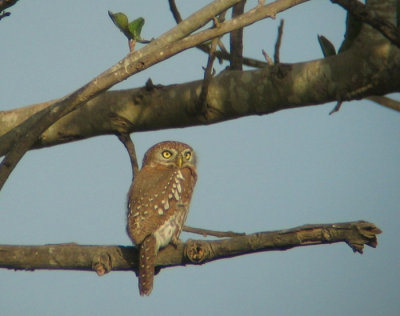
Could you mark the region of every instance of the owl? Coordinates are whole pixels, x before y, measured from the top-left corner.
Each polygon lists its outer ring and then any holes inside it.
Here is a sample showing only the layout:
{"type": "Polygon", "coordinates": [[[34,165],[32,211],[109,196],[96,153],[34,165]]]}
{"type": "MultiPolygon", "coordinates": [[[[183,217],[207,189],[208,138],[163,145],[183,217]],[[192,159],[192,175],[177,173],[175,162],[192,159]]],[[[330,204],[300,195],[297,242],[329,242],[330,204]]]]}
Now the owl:
{"type": "Polygon", "coordinates": [[[135,176],[128,194],[127,232],[133,242],[139,248],[139,266],[138,271],[140,295],[150,295],[152,290],[156,257],[160,248],[164,247],[171,243],[176,245],[188,213],[193,190],[197,179],[195,153],[191,147],[183,143],[172,141],[167,141],[156,144],[145,153],[141,170],[135,176]]]}

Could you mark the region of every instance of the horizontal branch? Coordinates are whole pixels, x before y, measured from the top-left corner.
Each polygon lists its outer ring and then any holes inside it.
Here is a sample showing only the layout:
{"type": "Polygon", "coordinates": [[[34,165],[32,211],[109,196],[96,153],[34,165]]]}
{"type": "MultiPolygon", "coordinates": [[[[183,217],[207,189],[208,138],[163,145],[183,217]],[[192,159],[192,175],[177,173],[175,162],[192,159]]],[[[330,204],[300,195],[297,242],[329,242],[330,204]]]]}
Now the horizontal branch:
{"type": "MultiPolygon", "coordinates": [[[[226,239],[209,241],[205,240],[192,240],[173,246],[169,246],[159,252],[156,264],[158,268],[162,268],[174,266],[183,266],[189,264],[202,264],[221,259],[258,252],[287,250],[294,247],[344,242],[348,244],[354,252],[363,253],[364,244],[376,248],[377,244],[376,234],[382,233],[373,223],[362,221],[344,223],[305,225],[285,230],[258,233],[226,239]]],[[[136,270],[137,264],[137,251],[135,247],[117,246],[90,246],[74,244],[60,244],[56,245],[32,246],[0,245],[0,268],[24,270],[49,269],[95,271],[100,275],[112,271],[119,271],[136,270]]]]}
{"type": "MultiPolygon", "coordinates": [[[[206,114],[196,112],[195,105],[200,94],[202,81],[198,81],[168,86],[149,85],[142,88],[105,92],[62,118],[45,131],[35,143],[35,149],[106,134],[127,133],[210,124],[247,116],[269,114],[280,110],[315,105],[338,100],[342,101],[359,99],[371,95],[382,95],[399,90],[397,82],[400,82],[400,56],[394,58],[390,50],[376,49],[371,44],[371,52],[366,49],[362,51],[350,49],[341,54],[322,59],[303,63],[270,65],[260,69],[248,71],[225,71],[212,79],[208,88],[206,114]]],[[[10,149],[9,145],[17,141],[8,131],[41,109],[43,104],[0,113],[0,157],[10,149]]]]}

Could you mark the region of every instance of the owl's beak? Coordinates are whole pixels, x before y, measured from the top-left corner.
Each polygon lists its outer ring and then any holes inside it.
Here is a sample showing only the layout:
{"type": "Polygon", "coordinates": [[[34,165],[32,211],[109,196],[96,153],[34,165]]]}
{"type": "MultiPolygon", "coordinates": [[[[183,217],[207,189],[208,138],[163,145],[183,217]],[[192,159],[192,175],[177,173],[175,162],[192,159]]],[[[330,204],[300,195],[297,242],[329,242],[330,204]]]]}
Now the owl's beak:
{"type": "Polygon", "coordinates": [[[181,168],[183,164],[183,159],[181,155],[180,154],[177,158],[177,164],[179,168],[181,168]]]}

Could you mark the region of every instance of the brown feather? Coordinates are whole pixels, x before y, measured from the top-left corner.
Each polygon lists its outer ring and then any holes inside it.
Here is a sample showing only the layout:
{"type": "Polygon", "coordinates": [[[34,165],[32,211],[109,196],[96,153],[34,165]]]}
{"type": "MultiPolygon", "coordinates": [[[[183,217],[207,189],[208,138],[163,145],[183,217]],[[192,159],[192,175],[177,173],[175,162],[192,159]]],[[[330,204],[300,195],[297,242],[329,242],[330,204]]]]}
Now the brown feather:
{"type": "Polygon", "coordinates": [[[156,257],[159,249],[166,246],[170,243],[176,243],[178,239],[187,216],[194,186],[197,180],[196,167],[196,158],[192,148],[182,143],[174,142],[164,142],[155,145],[146,152],[143,162],[143,166],[136,176],[129,191],[128,200],[128,221],[127,230],[131,239],[139,248],[139,287],[141,295],[149,295],[152,290],[156,257]],[[160,158],[165,150],[169,150],[174,160],[160,158]],[[190,158],[186,160],[185,155],[190,151],[190,158]]]}
{"type": "Polygon", "coordinates": [[[156,240],[154,236],[150,235],[144,240],[140,246],[139,255],[139,290],[141,296],[145,295],[149,296],[153,288],[154,271],[155,267],[156,253],[156,240]]]}

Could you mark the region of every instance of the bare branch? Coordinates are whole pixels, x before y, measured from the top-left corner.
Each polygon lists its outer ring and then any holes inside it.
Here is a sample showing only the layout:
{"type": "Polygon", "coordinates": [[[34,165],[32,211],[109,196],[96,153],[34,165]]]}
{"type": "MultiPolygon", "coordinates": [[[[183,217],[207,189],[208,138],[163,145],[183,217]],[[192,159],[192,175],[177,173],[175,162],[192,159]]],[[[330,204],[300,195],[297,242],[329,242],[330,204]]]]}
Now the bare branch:
{"type": "Polygon", "coordinates": [[[38,140],[39,136],[52,124],[67,114],[75,110],[82,104],[119,82],[138,72],[187,49],[209,40],[268,17],[274,17],[277,13],[309,0],[280,0],[248,12],[232,20],[222,23],[216,28],[205,30],[189,36],[186,36],[200,27],[213,18],[209,8],[213,9],[212,13],[225,11],[230,6],[241,0],[217,0],[200,10],[185,20],[188,23],[181,23],[141,49],[127,56],[117,64],[110,68],[81,88],[47,108],[34,120],[30,119],[14,130],[0,138],[0,143],[5,147],[12,148],[2,162],[0,169],[0,190],[10,173],[27,150],[38,140]]]}
{"type": "Polygon", "coordinates": [[[175,20],[178,25],[182,20],[181,16],[175,2],[175,0],[168,0],[170,8],[170,10],[172,13],[175,20]]]}
{"type": "Polygon", "coordinates": [[[247,234],[243,233],[238,233],[230,231],[226,232],[216,231],[205,229],[196,228],[188,226],[185,225],[182,230],[189,233],[198,234],[202,235],[203,237],[212,236],[222,238],[230,237],[243,236],[247,234]]]}
{"type": "Polygon", "coordinates": [[[274,65],[274,61],[272,59],[264,49],[262,49],[262,53],[264,57],[265,61],[266,59],[267,64],[271,66],[272,65],[274,65]]]}
{"type": "Polygon", "coordinates": [[[370,96],[365,99],[367,99],[374,102],[379,104],[383,106],[391,109],[400,112],[400,102],[384,96],[370,96]]]}
{"type": "MultiPolygon", "coordinates": [[[[230,34],[230,51],[231,55],[230,64],[230,70],[243,70],[243,28],[234,30],[230,34]]],[[[244,9],[246,0],[242,0],[242,1],[235,5],[232,10],[232,18],[238,17],[244,13],[244,9]]]]}
{"type": "Polygon", "coordinates": [[[280,62],[280,49],[282,40],[284,24],[284,20],[281,20],[278,29],[278,33],[276,42],[275,47],[274,58],[274,62],[275,64],[279,64],[280,62]]]}
{"type": "Polygon", "coordinates": [[[331,0],[332,2],[340,5],[359,20],[368,24],[380,32],[396,46],[400,47],[400,29],[398,28],[387,20],[383,18],[373,11],[368,9],[366,5],[359,1],[355,0],[331,0]]]}
{"type": "Polygon", "coordinates": [[[19,1],[17,0],[0,0],[0,12],[1,12],[14,5],[19,1]]]}
{"type": "MultiPolygon", "coordinates": [[[[262,232],[220,240],[211,241],[201,240],[192,240],[173,246],[167,247],[159,252],[156,263],[159,268],[175,266],[183,266],[189,264],[202,264],[221,259],[259,252],[288,250],[295,247],[346,242],[354,252],[363,253],[364,244],[376,248],[377,242],[376,235],[382,231],[373,224],[363,221],[345,223],[306,225],[285,230],[269,232],[262,232]]],[[[135,247],[115,246],[89,246],[73,244],[61,244],[57,245],[31,246],[20,246],[4,245],[0,246],[0,268],[20,270],[28,270],[45,269],[80,270],[87,271],[94,270],[100,275],[112,270],[119,271],[136,270],[137,264],[137,251],[135,247]]]]}
{"type": "Polygon", "coordinates": [[[130,54],[117,64],[110,68],[82,87],[39,113],[22,124],[16,132],[17,137],[17,141],[9,145],[11,149],[3,160],[0,165],[0,190],[17,164],[23,156],[33,145],[44,131],[51,125],[67,114],[75,110],[82,104],[121,81],[126,79],[130,76],[174,55],[179,52],[201,43],[193,43],[188,46],[180,44],[179,40],[201,27],[205,24],[217,14],[222,12],[240,0],[217,0],[186,19],[187,23],[179,24],[174,28],[161,36],[143,48],[130,54]],[[166,54],[153,54],[166,46],[168,46],[166,54]],[[173,43],[178,40],[178,43],[171,47],[167,44],[173,43]]]}
{"type": "Polygon", "coordinates": [[[329,115],[331,115],[339,111],[341,108],[343,101],[338,101],[335,106],[329,113],[329,115]]]}
{"type": "Polygon", "coordinates": [[[138,173],[139,167],[137,158],[134,144],[130,137],[130,135],[126,133],[121,134],[117,135],[119,140],[121,141],[127,150],[128,154],[129,155],[132,169],[132,181],[138,173]]]}
{"type": "Polygon", "coordinates": [[[206,68],[204,74],[204,79],[202,83],[202,86],[200,94],[197,103],[197,110],[199,113],[206,114],[207,100],[208,88],[213,77],[213,64],[215,60],[215,52],[219,39],[220,38],[216,38],[214,39],[213,39],[211,44],[210,51],[206,68]]]}

